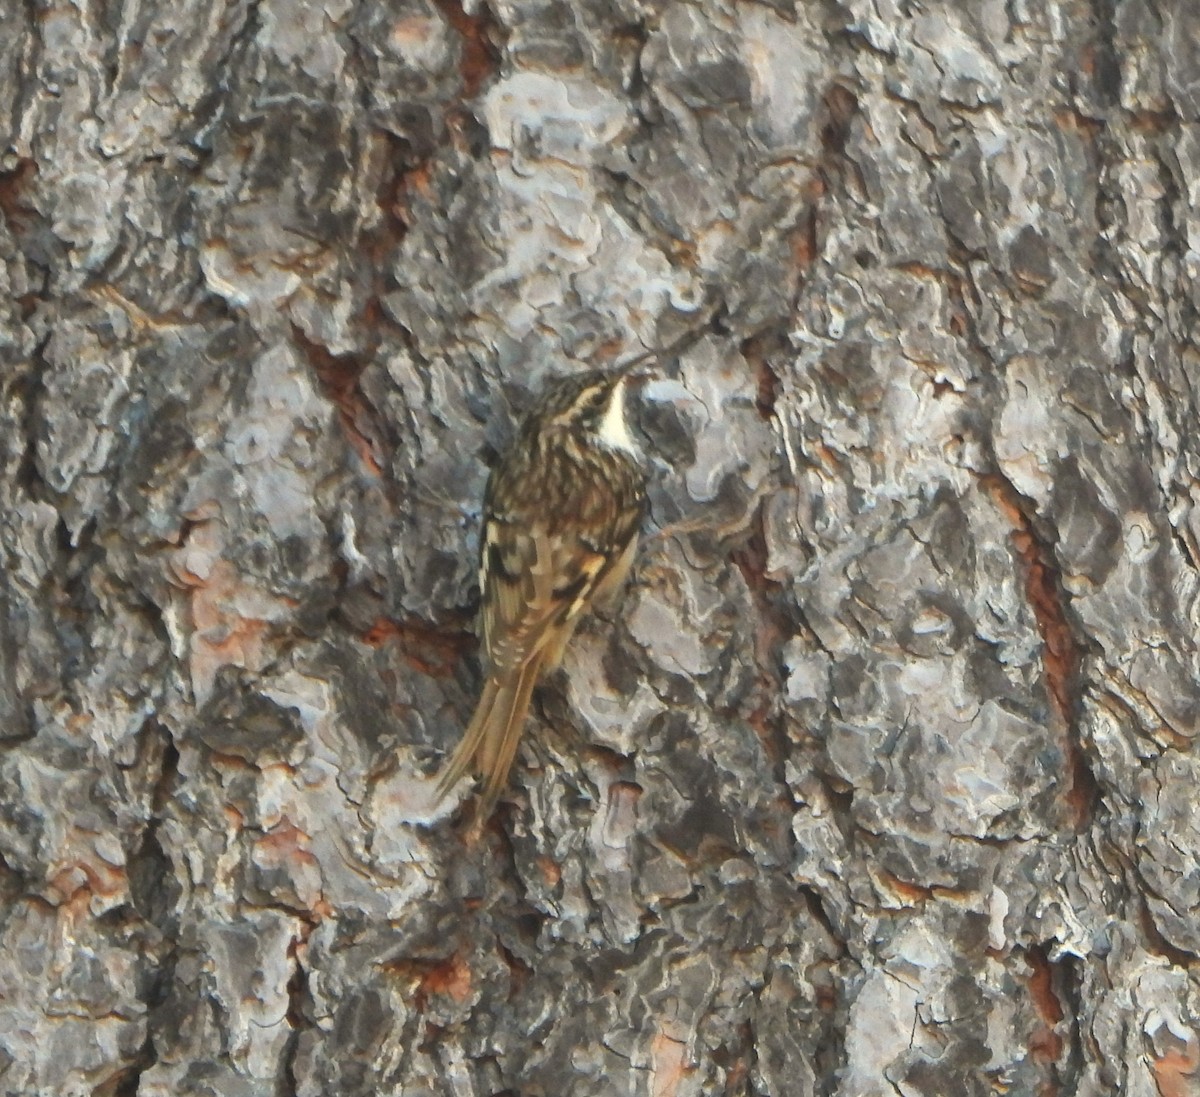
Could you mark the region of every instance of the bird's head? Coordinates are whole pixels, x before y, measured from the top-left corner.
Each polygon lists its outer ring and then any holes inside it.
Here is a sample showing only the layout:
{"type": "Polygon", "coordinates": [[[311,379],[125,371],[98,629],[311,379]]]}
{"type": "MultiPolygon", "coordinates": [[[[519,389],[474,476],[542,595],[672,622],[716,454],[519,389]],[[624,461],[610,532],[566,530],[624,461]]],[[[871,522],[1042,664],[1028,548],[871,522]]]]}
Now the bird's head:
{"type": "Polygon", "coordinates": [[[539,404],[526,424],[540,434],[548,430],[563,429],[584,435],[609,448],[637,453],[637,445],[629,430],[625,402],[627,388],[636,379],[629,370],[594,370],[555,379],[547,387],[539,404]]]}

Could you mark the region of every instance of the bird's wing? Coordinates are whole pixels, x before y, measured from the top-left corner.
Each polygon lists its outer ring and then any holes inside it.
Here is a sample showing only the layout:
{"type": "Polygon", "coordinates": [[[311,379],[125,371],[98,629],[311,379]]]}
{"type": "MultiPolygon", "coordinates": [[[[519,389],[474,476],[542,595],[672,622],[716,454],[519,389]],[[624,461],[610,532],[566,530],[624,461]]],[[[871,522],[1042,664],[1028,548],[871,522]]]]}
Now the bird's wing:
{"type": "Polygon", "coordinates": [[[481,568],[482,606],[481,613],[483,653],[490,673],[501,674],[523,664],[535,653],[554,640],[562,628],[571,626],[583,611],[610,559],[567,528],[557,524],[552,532],[546,521],[535,521],[523,526],[494,519],[487,522],[481,568]]]}
{"type": "Polygon", "coordinates": [[[555,470],[548,478],[555,487],[553,495],[533,502],[527,484],[517,484],[517,473],[507,469],[488,485],[481,557],[481,638],[488,667],[498,671],[514,668],[550,644],[560,649],[601,583],[621,561],[641,525],[642,512],[636,501],[642,488],[641,471],[620,455],[607,455],[599,461],[579,462],[555,470]]]}

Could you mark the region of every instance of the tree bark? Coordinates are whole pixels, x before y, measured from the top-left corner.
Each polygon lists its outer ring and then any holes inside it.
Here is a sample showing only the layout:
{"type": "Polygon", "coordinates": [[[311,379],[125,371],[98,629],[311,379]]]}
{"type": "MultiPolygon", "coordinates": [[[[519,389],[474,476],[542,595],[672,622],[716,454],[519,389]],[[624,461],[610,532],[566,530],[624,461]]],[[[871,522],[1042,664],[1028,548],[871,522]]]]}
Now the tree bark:
{"type": "Polygon", "coordinates": [[[1199,480],[1200,9],[1185,0],[768,0],[762,4],[479,0],[188,0],[62,5],[11,0],[0,31],[0,531],[0,1093],[75,1096],[441,1095],[1184,1095],[1200,1092],[1199,480]],[[619,608],[587,625],[538,695],[506,803],[474,843],[455,804],[433,807],[430,776],[463,729],[480,682],[473,635],[479,506],[487,463],[545,376],[649,352],[660,364],[639,411],[653,472],[652,519],[619,608]]]}

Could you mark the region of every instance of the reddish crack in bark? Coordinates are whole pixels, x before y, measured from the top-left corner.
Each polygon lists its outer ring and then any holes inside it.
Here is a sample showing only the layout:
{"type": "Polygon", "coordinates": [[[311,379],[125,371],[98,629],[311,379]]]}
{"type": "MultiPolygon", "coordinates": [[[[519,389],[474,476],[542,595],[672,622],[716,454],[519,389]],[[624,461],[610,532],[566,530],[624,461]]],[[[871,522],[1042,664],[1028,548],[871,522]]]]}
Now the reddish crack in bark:
{"type": "Polygon", "coordinates": [[[296,345],[303,351],[326,396],[337,408],[339,420],[352,447],[366,468],[374,475],[381,475],[383,457],[381,441],[382,433],[374,410],[363,395],[358,383],[367,363],[356,354],[334,355],[325,347],[309,339],[299,327],[292,325],[292,332],[296,345]]]}
{"type": "MultiPolygon", "coordinates": [[[[20,243],[30,234],[41,215],[30,199],[29,194],[38,173],[38,167],[35,160],[26,157],[18,160],[11,170],[0,172],[0,217],[7,225],[14,238],[20,243]]],[[[27,320],[33,313],[40,297],[37,292],[28,292],[13,299],[20,310],[21,318],[27,320]]]]}
{"type": "Polygon", "coordinates": [[[373,647],[380,647],[388,643],[395,643],[405,660],[421,673],[437,678],[451,677],[458,663],[472,646],[473,642],[470,632],[457,628],[446,630],[416,619],[398,620],[379,617],[363,637],[364,642],[373,647]]]}
{"type": "Polygon", "coordinates": [[[461,38],[462,48],[459,63],[459,70],[462,81],[461,99],[467,100],[475,98],[486,80],[498,70],[500,55],[491,38],[496,25],[487,5],[480,5],[479,14],[472,16],[467,14],[460,0],[435,0],[437,7],[461,38]]]}
{"type": "Polygon", "coordinates": [[[1196,1080],[1200,1072],[1200,1044],[1193,1038],[1186,1046],[1171,1049],[1152,1061],[1152,1066],[1156,1087],[1161,1097],[1195,1097],[1196,1089],[1196,1080]]]}
{"type": "Polygon", "coordinates": [[[779,700],[780,688],[780,649],[794,632],[780,604],[782,586],[767,575],[768,554],[765,534],[763,508],[760,503],[752,519],[748,538],[730,554],[730,560],[739,570],[755,604],[754,654],[758,680],[754,697],[755,707],[745,718],[759,736],[768,755],[776,765],[781,765],[786,755],[779,700]]]}
{"type": "Polygon", "coordinates": [[[376,267],[398,250],[410,226],[411,218],[407,199],[410,189],[428,193],[430,169],[428,159],[411,164],[413,153],[408,141],[394,134],[383,132],[377,137],[385,148],[384,156],[392,170],[385,172],[376,193],[376,204],[381,214],[381,220],[362,236],[361,245],[376,267]]]}
{"type": "Polygon", "coordinates": [[[386,147],[382,155],[389,169],[384,172],[375,199],[382,216],[359,240],[360,249],[368,257],[373,273],[373,286],[363,308],[363,322],[370,331],[388,323],[401,330],[406,340],[410,334],[388,315],[380,303],[390,288],[389,260],[396,255],[414,219],[409,195],[418,193],[435,205],[439,200],[431,181],[437,149],[464,131],[464,109],[460,104],[474,100],[487,80],[499,71],[501,53],[494,40],[502,37],[501,30],[486,5],[481,5],[477,15],[467,15],[461,0],[434,0],[440,12],[462,41],[458,68],[462,86],[452,100],[442,103],[442,127],[430,150],[420,150],[404,137],[383,130],[376,136],[386,147]]]}
{"type": "Polygon", "coordinates": [[[295,1069],[295,1062],[301,1032],[314,1027],[314,1022],[304,1013],[304,1004],[310,997],[308,974],[303,962],[303,954],[307,949],[308,940],[316,923],[302,920],[299,936],[292,939],[287,950],[287,958],[294,967],[286,985],[288,1002],[285,1018],[292,1031],[284,1048],[280,1071],[280,1078],[283,1094],[292,1097],[299,1092],[295,1069]]]}
{"type": "Polygon", "coordinates": [[[741,343],[740,352],[754,372],[757,387],[756,398],[756,408],[761,418],[768,421],[773,418],[780,389],[780,379],[769,362],[770,353],[783,349],[782,345],[786,343],[786,336],[777,331],[768,331],[749,337],[741,343]]]}
{"type": "Polygon", "coordinates": [[[886,869],[876,868],[875,873],[878,882],[889,889],[900,899],[909,904],[922,904],[927,901],[935,898],[935,888],[902,879],[886,869]]]}
{"type": "Polygon", "coordinates": [[[849,139],[851,123],[859,110],[859,100],[850,89],[838,84],[832,84],[823,98],[823,104],[825,119],[820,135],[821,144],[826,153],[839,159],[843,157],[849,139]]]}
{"type": "Polygon", "coordinates": [[[1026,596],[1042,641],[1042,658],[1047,694],[1065,729],[1064,752],[1069,782],[1065,796],[1076,828],[1082,830],[1088,825],[1097,791],[1097,785],[1080,744],[1077,727],[1080,687],[1079,675],[1081,654],[1067,616],[1066,596],[1052,546],[1039,537],[1029,516],[1029,503],[1005,477],[995,474],[983,476],[982,482],[1013,527],[1011,542],[1024,567],[1026,596]]]}
{"type": "MultiPolygon", "coordinates": [[[[1054,972],[1053,967],[1043,948],[1033,948],[1026,953],[1026,959],[1030,967],[1027,986],[1039,1022],[1029,1036],[1029,1050],[1034,1061],[1044,1066],[1050,1066],[1059,1062],[1065,1049],[1065,1042],[1058,1028],[1064,1017],[1064,1011],[1054,985],[1054,972]]],[[[1059,1086],[1055,1084],[1046,1092],[1057,1093],[1059,1086]]]]}
{"type": "Polygon", "coordinates": [[[809,182],[806,189],[810,203],[805,215],[792,230],[789,237],[793,259],[798,270],[803,273],[809,270],[821,253],[818,226],[817,204],[824,195],[826,190],[824,182],[819,176],[814,176],[809,182]]]}
{"type": "Polygon", "coordinates": [[[402,958],[390,961],[382,965],[384,972],[410,983],[413,1003],[418,1012],[424,1012],[428,1006],[429,998],[434,995],[445,995],[459,1003],[466,1001],[471,994],[472,980],[470,968],[464,956],[459,952],[440,960],[402,958]]]}
{"type": "Polygon", "coordinates": [[[1155,955],[1165,959],[1174,966],[1187,969],[1192,967],[1197,957],[1193,952],[1177,947],[1164,936],[1154,918],[1153,912],[1148,905],[1144,891],[1139,888],[1138,893],[1140,899],[1139,924],[1144,936],[1144,942],[1148,951],[1155,955]]]}
{"type": "Polygon", "coordinates": [[[0,212],[16,236],[26,229],[30,220],[37,216],[37,212],[26,196],[26,189],[38,173],[36,162],[30,158],[20,158],[11,170],[0,172],[0,212]]]}

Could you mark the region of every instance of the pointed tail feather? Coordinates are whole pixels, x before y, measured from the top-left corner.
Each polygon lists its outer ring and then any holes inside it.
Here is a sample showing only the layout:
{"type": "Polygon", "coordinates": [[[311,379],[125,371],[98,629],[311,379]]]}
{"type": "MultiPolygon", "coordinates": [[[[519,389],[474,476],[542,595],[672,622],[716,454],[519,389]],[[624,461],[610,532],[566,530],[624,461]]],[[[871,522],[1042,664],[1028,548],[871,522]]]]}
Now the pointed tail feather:
{"type": "Polygon", "coordinates": [[[489,678],[463,737],[439,775],[435,793],[435,803],[440,803],[461,778],[474,769],[482,773],[485,780],[485,789],[476,818],[486,819],[504,787],[519,744],[533,687],[537,682],[544,659],[541,653],[535,653],[513,673],[501,679],[489,678]]]}
{"type": "Polygon", "coordinates": [[[463,776],[470,771],[487,735],[490,718],[502,687],[495,680],[488,678],[471,720],[461,740],[439,775],[435,793],[435,803],[440,803],[463,776]]]}
{"type": "Polygon", "coordinates": [[[481,752],[481,767],[486,782],[475,817],[482,823],[489,817],[507,781],[519,744],[532,691],[540,674],[543,658],[540,653],[531,657],[521,668],[514,686],[502,696],[503,705],[497,704],[493,709],[494,719],[489,719],[490,733],[483,744],[481,752]]]}

